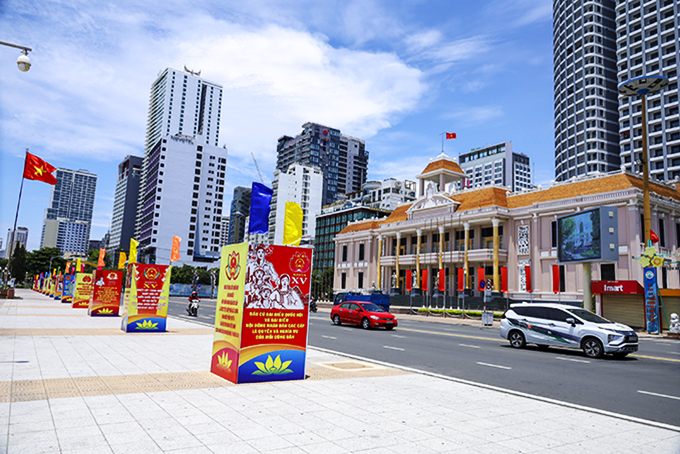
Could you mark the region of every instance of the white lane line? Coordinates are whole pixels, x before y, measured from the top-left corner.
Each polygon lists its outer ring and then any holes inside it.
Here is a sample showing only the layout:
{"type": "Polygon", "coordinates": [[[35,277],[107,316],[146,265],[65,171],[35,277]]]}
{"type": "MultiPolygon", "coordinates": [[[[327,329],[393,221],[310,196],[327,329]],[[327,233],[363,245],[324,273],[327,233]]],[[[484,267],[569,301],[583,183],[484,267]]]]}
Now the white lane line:
{"type": "Polygon", "coordinates": [[[567,361],[577,362],[589,364],[591,362],[587,360],[582,360],[578,359],[561,357],[555,357],[555,359],[567,361]]]}
{"type": "Polygon", "coordinates": [[[680,355],[680,352],[667,352],[668,354],[679,355],[680,355]]]}
{"type": "Polygon", "coordinates": [[[338,338],[331,336],[322,335],[322,338],[331,339],[335,340],[338,338]]]}
{"type": "Polygon", "coordinates": [[[383,348],[395,350],[400,351],[405,351],[405,349],[401,348],[394,347],[388,346],[383,346],[383,348]]]}
{"type": "Polygon", "coordinates": [[[465,344],[460,344],[458,345],[462,347],[473,348],[481,348],[480,346],[465,344]]]}
{"type": "Polygon", "coordinates": [[[680,397],[672,396],[661,394],[650,392],[639,390],[636,392],[640,393],[654,396],[667,398],[671,399],[680,400],[680,397]]]}
{"type": "Polygon", "coordinates": [[[490,367],[498,368],[501,369],[510,370],[513,368],[509,367],[503,366],[485,363],[481,362],[477,362],[476,364],[485,366],[490,367]]]}
{"type": "Polygon", "coordinates": [[[406,336],[399,335],[393,334],[392,337],[399,338],[406,338],[406,336]]]}

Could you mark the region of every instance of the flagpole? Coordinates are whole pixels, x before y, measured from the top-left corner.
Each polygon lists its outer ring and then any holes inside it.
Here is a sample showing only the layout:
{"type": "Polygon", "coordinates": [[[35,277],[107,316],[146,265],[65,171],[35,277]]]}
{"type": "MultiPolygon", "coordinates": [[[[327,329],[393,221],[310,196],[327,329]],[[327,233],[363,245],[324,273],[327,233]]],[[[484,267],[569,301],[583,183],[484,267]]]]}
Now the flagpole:
{"type": "MultiPolygon", "coordinates": [[[[8,248],[8,261],[7,268],[11,269],[10,265],[12,260],[13,251],[13,247],[17,225],[20,206],[21,196],[22,198],[23,184],[25,179],[22,171],[22,175],[20,189],[17,206],[14,223],[13,229],[12,231],[10,244],[8,248]]],[[[28,153],[28,148],[26,148],[25,163],[26,166],[26,160],[28,153]]]]}
{"type": "Polygon", "coordinates": [[[444,153],[444,137],[446,133],[442,133],[440,134],[442,138],[442,153],[444,153]]]}

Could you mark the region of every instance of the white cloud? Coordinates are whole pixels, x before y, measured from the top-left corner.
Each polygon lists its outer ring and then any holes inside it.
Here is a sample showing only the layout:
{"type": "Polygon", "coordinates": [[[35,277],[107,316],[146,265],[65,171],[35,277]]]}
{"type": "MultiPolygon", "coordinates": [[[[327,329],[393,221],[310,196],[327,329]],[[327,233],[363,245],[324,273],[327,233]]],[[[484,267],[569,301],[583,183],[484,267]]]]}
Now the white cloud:
{"type": "Polygon", "coordinates": [[[466,108],[450,112],[444,115],[443,118],[458,119],[459,124],[469,126],[482,124],[488,122],[493,119],[504,116],[503,109],[499,106],[478,106],[474,107],[466,107],[466,108]]]}

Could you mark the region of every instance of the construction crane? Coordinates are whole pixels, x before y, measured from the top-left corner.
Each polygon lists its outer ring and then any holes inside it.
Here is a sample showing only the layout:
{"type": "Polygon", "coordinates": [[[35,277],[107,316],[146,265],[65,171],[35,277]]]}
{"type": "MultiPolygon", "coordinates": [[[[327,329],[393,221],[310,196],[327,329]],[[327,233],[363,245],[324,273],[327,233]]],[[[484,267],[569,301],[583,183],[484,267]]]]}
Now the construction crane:
{"type": "Polygon", "coordinates": [[[259,166],[253,153],[251,151],[251,155],[255,164],[255,166],[259,175],[262,184],[265,184],[263,177],[259,168],[259,166]]]}

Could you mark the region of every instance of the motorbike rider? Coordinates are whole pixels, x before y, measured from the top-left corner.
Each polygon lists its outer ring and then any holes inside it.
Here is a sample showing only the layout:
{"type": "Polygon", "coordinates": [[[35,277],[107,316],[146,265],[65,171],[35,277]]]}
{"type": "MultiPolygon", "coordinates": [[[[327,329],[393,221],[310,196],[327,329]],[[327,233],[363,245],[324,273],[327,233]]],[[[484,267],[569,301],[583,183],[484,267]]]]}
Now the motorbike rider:
{"type": "Polygon", "coordinates": [[[186,309],[187,313],[190,315],[197,316],[197,307],[195,313],[192,309],[192,306],[195,300],[196,303],[200,302],[200,298],[199,298],[196,290],[193,290],[188,299],[188,305],[186,309]]]}

